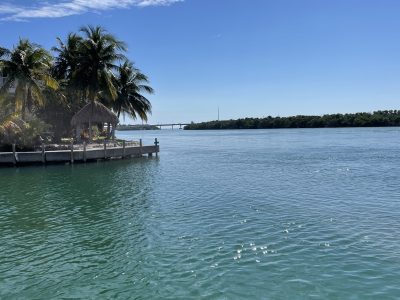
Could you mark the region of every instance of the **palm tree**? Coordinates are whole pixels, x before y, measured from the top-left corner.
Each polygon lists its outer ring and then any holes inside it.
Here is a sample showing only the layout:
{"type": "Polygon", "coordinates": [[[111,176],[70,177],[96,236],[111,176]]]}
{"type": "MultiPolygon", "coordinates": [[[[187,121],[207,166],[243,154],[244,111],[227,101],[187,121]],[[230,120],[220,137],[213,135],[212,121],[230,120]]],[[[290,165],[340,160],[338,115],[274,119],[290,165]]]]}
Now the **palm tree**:
{"type": "Polygon", "coordinates": [[[148,85],[149,81],[147,76],[143,74],[140,70],[134,67],[132,63],[127,60],[118,68],[116,79],[116,84],[118,88],[116,100],[111,103],[112,108],[116,112],[118,117],[120,117],[121,112],[129,114],[134,120],[138,117],[147,122],[147,116],[151,111],[151,103],[146,97],[141,94],[144,92],[151,94],[155,91],[148,85]]]}
{"type": "Polygon", "coordinates": [[[0,89],[0,98],[4,99],[9,93],[10,87],[15,86],[15,93],[13,98],[14,102],[14,110],[21,114],[21,118],[25,120],[25,114],[27,109],[31,110],[33,106],[41,106],[44,102],[44,97],[42,93],[43,88],[47,87],[54,89],[58,89],[58,83],[48,72],[51,66],[52,58],[50,54],[44,49],[38,45],[32,43],[28,40],[20,39],[19,43],[12,51],[2,48],[0,52],[0,70],[7,74],[4,84],[0,89]]]}
{"type": "Polygon", "coordinates": [[[72,75],[72,79],[75,84],[85,91],[89,101],[96,101],[101,93],[113,100],[117,98],[117,89],[114,84],[113,75],[113,71],[118,68],[116,62],[126,58],[121,52],[126,50],[125,44],[114,37],[101,27],[97,27],[87,26],[80,29],[84,36],[79,45],[76,68],[72,75]]]}
{"type": "MultiPolygon", "coordinates": [[[[66,41],[64,42],[59,38],[57,38],[59,46],[50,49],[57,54],[55,58],[51,73],[60,83],[62,92],[57,94],[52,93],[51,97],[57,100],[55,101],[64,105],[67,104],[69,113],[74,114],[85,104],[86,98],[82,94],[84,93],[79,88],[79,86],[74,85],[74,82],[78,82],[78,80],[73,80],[73,77],[78,67],[78,59],[83,38],[75,33],[70,33],[67,37],[66,41]],[[65,103],[65,98],[69,100],[65,103]]],[[[64,117],[69,120],[72,117],[67,113],[64,117]]]]}
{"type": "Polygon", "coordinates": [[[59,46],[57,47],[53,47],[52,50],[57,53],[52,70],[53,76],[59,80],[66,80],[70,81],[72,78],[72,76],[76,70],[78,62],[79,48],[82,41],[82,37],[74,33],[70,33],[67,37],[66,41],[64,43],[59,37],[57,39],[59,46]]]}

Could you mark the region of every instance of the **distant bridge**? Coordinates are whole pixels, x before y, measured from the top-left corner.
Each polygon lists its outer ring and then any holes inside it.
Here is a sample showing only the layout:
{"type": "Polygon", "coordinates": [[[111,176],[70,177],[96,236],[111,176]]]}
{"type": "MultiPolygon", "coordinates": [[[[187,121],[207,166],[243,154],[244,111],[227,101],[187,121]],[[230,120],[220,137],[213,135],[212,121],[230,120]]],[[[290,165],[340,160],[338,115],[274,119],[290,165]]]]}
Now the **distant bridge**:
{"type": "Polygon", "coordinates": [[[190,123],[169,123],[165,124],[156,124],[152,126],[160,127],[158,128],[162,129],[162,127],[171,127],[173,130],[175,125],[176,128],[177,127],[179,126],[179,129],[182,129],[182,126],[186,126],[192,124],[190,123]]]}

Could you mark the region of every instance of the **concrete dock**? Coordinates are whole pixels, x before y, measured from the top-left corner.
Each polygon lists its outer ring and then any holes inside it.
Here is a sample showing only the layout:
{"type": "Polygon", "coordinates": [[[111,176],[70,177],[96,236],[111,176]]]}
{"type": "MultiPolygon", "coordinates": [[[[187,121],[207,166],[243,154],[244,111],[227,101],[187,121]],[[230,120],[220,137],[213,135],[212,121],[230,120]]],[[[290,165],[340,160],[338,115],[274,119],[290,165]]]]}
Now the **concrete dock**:
{"type": "Polygon", "coordinates": [[[41,151],[31,152],[0,152],[0,166],[6,166],[34,164],[59,163],[70,163],[91,161],[113,159],[120,159],[132,157],[140,157],[145,155],[150,156],[156,155],[157,156],[160,150],[157,139],[156,138],[154,145],[146,146],[142,146],[142,142],[137,146],[125,146],[125,142],[120,146],[107,147],[107,144],[104,144],[103,148],[89,148],[88,150],[85,144],[82,149],[77,150],[71,145],[70,150],[46,151],[44,146],[41,151]]]}

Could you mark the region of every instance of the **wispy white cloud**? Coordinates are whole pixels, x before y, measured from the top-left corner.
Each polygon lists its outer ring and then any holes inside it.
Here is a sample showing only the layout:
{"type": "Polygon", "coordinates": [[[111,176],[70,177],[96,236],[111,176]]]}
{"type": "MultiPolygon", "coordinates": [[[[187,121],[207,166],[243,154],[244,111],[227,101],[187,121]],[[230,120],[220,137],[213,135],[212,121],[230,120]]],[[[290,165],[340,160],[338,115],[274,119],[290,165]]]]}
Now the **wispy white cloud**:
{"type": "Polygon", "coordinates": [[[41,2],[35,4],[23,6],[10,3],[4,3],[0,4],[0,19],[4,20],[21,21],[36,18],[57,18],[80,14],[96,11],[97,12],[120,8],[128,8],[134,6],[140,7],[157,6],[167,6],[175,3],[185,1],[183,0],[72,0],[58,1],[59,0],[51,2],[41,2]]]}

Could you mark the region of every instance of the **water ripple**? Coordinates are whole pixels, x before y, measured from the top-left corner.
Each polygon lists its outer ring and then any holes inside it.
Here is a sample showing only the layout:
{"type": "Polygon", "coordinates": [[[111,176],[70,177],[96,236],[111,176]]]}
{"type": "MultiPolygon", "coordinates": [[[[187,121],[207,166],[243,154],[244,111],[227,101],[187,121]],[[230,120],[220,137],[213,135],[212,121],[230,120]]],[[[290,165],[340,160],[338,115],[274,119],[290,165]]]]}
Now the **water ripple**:
{"type": "Polygon", "coordinates": [[[69,166],[55,166],[0,170],[1,189],[0,194],[0,297],[24,299],[196,299],[200,298],[223,299],[302,299],[348,299],[395,299],[399,297],[400,251],[400,197],[398,160],[400,149],[397,144],[400,133],[398,128],[382,129],[346,129],[198,132],[166,131],[145,133],[144,140],[158,137],[162,144],[160,159],[140,159],[69,166]]]}

